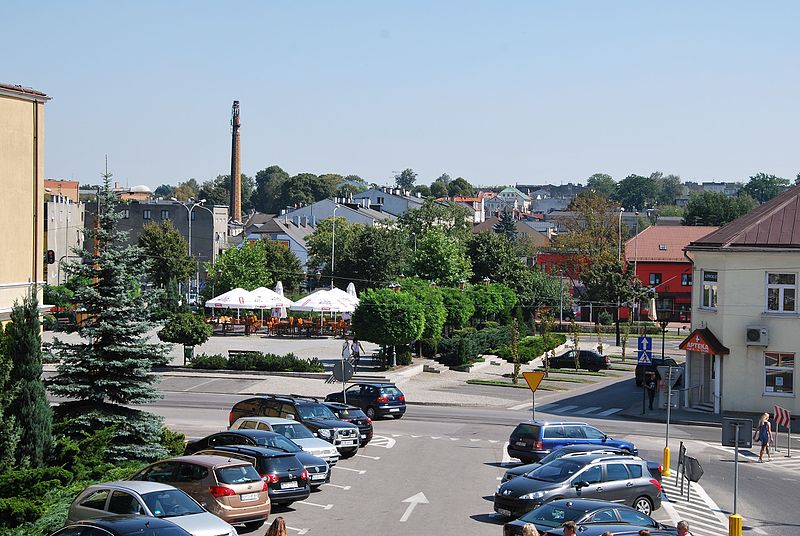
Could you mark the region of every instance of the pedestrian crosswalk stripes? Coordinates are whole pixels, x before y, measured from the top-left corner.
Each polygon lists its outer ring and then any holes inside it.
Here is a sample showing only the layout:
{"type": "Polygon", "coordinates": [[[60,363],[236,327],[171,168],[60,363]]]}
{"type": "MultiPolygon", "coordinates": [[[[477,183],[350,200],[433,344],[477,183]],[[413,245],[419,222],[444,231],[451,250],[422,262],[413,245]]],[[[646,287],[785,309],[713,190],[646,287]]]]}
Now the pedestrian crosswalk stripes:
{"type": "Polygon", "coordinates": [[[662,505],[672,518],[672,524],[675,525],[680,519],[689,522],[691,533],[695,536],[717,536],[728,533],[728,524],[726,516],[698,483],[693,483],[687,500],[687,493],[688,483],[684,482],[683,494],[681,494],[680,482],[676,483],[675,477],[667,477],[662,480],[663,500],[662,505]]]}
{"type": "MultiPolygon", "coordinates": [[[[595,406],[588,407],[575,405],[567,405],[556,403],[551,403],[536,407],[536,413],[540,412],[555,415],[564,415],[569,414],[587,416],[598,416],[607,417],[623,411],[623,408],[606,408],[595,406]]],[[[510,407],[511,410],[519,410],[525,408],[530,409],[530,403],[522,404],[510,407]]]]}

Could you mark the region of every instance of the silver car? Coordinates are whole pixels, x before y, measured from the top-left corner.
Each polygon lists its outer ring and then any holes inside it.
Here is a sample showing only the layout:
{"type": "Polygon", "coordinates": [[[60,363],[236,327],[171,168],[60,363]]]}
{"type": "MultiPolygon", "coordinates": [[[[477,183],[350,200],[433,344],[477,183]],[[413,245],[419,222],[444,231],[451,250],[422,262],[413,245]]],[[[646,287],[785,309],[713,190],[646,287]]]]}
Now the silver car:
{"type": "Polygon", "coordinates": [[[74,522],[120,514],[138,514],[167,519],[185,530],[194,536],[237,536],[236,530],[229,524],[207,511],[186,493],[171,486],[155,482],[137,481],[117,481],[89,486],[74,500],[69,509],[68,522],[74,522]]]}
{"type": "Polygon", "coordinates": [[[251,429],[272,431],[282,435],[300,446],[303,450],[328,462],[331,467],[338,462],[340,455],[337,449],[330,443],[317,437],[306,427],[302,423],[289,419],[274,417],[243,417],[236,420],[228,429],[234,430],[241,429],[251,429]]]}

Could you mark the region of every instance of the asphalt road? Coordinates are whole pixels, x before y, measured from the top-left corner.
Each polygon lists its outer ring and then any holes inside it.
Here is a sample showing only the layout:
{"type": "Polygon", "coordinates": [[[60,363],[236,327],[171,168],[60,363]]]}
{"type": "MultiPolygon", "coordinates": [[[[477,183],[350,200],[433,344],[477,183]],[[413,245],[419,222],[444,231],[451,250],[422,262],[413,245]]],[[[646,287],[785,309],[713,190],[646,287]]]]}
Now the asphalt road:
{"type": "MultiPolygon", "coordinates": [[[[503,449],[513,425],[530,417],[530,408],[490,410],[479,408],[439,407],[410,405],[404,419],[375,422],[376,440],[353,459],[341,461],[335,470],[331,486],[326,486],[304,502],[274,513],[285,517],[294,534],[353,535],[376,530],[382,535],[411,535],[452,534],[467,535],[501,534],[501,520],[493,514],[491,498],[506,464],[511,464],[503,449]],[[422,492],[427,503],[402,502],[411,498],[422,499],[422,492]]],[[[628,420],[616,413],[600,417],[605,408],[628,407],[642,393],[628,380],[600,385],[563,395],[556,394],[537,404],[537,418],[585,421],[597,426],[612,436],[634,441],[645,458],[661,460],[665,428],[664,424],[628,420]],[[582,408],[600,408],[581,415],[582,408]],[[559,411],[573,406],[567,415],[559,411]]],[[[672,425],[670,432],[674,460],[680,440],[685,442],[690,456],[697,457],[706,472],[700,482],[708,497],[695,487],[691,504],[664,507],[654,516],[668,522],[684,517],[693,522],[699,536],[721,534],[721,521],[704,523],[715,516],[708,505],[717,504],[722,511],[717,518],[728,514],[732,507],[733,452],[719,445],[720,429],[715,427],[672,425]]],[[[744,453],[740,464],[739,511],[745,518],[746,534],[800,534],[800,513],[796,508],[796,485],[800,471],[798,462],[781,460],[763,464],[755,464],[751,453],[744,453]]],[[[164,385],[166,398],[146,408],[165,417],[168,425],[194,438],[226,428],[229,407],[245,396],[203,392],[198,378],[196,387],[164,385]]],[[[800,455],[800,443],[793,446],[800,455]]],[[[262,536],[263,529],[252,534],[262,536]]]]}

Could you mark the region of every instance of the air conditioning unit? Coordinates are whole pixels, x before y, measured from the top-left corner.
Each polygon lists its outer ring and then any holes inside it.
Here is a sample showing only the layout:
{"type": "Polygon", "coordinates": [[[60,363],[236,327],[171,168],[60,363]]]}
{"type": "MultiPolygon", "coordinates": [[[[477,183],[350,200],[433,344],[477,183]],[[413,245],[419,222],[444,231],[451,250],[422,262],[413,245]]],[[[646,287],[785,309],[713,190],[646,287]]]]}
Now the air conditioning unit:
{"type": "Polygon", "coordinates": [[[746,345],[759,346],[768,346],[769,337],[768,334],[768,328],[765,326],[748,326],[745,333],[746,345]]]}

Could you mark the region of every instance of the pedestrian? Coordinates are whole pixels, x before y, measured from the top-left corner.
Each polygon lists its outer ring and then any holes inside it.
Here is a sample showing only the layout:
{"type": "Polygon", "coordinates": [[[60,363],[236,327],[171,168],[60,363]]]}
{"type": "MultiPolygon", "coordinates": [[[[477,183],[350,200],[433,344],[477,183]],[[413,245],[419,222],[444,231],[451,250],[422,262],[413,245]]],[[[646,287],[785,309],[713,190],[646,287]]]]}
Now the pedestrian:
{"type": "Polygon", "coordinates": [[[648,371],[645,386],[647,391],[649,402],[649,409],[653,411],[653,404],[657,388],[656,376],[655,373],[649,372],[648,371]]]}
{"type": "Polygon", "coordinates": [[[349,361],[351,357],[351,347],[349,339],[346,335],[344,341],[342,348],[342,359],[345,361],[349,361]]]}
{"type": "Polygon", "coordinates": [[[562,524],[563,529],[563,536],[576,536],[577,526],[574,521],[570,520],[562,524]]]}
{"type": "Polygon", "coordinates": [[[771,437],[771,424],[769,420],[769,413],[763,413],[759,421],[757,429],[755,430],[753,439],[758,441],[761,443],[761,447],[758,459],[758,463],[763,463],[763,456],[766,450],[768,457],[768,461],[772,460],[771,454],[769,450],[769,444],[771,437]]]}
{"type": "Polygon", "coordinates": [[[354,338],[351,348],[353,359],[354,372],[357,372],[357,370],[362,352],[362,347],[359,341],[354,338]]]}
{"type": "Polygon", "coordinates": [[[285,521],[282,516],[277,516],[274,520],[267,531],[265,536],[288,536],[285,521]]]}
{"type": "Polygon", "coordinates": [[[651,536],[651,534],[648,530],[644,529],[642,529],[638,531],[638,536],[651,536]]]}
{"type": "Polygon", "coordinates": [[[688,522],[682,520],[678,522],[676,527],[678,536],[691,536],[691,534],[689,530],[689,526],[688,522]]]}
{"type": "Polygon", "coordinates": [[[530,523],[526,523],[523,527],[522,532],[522,536],[540,536],[540,534],[536,527],[532,524],[530,523]]]}

